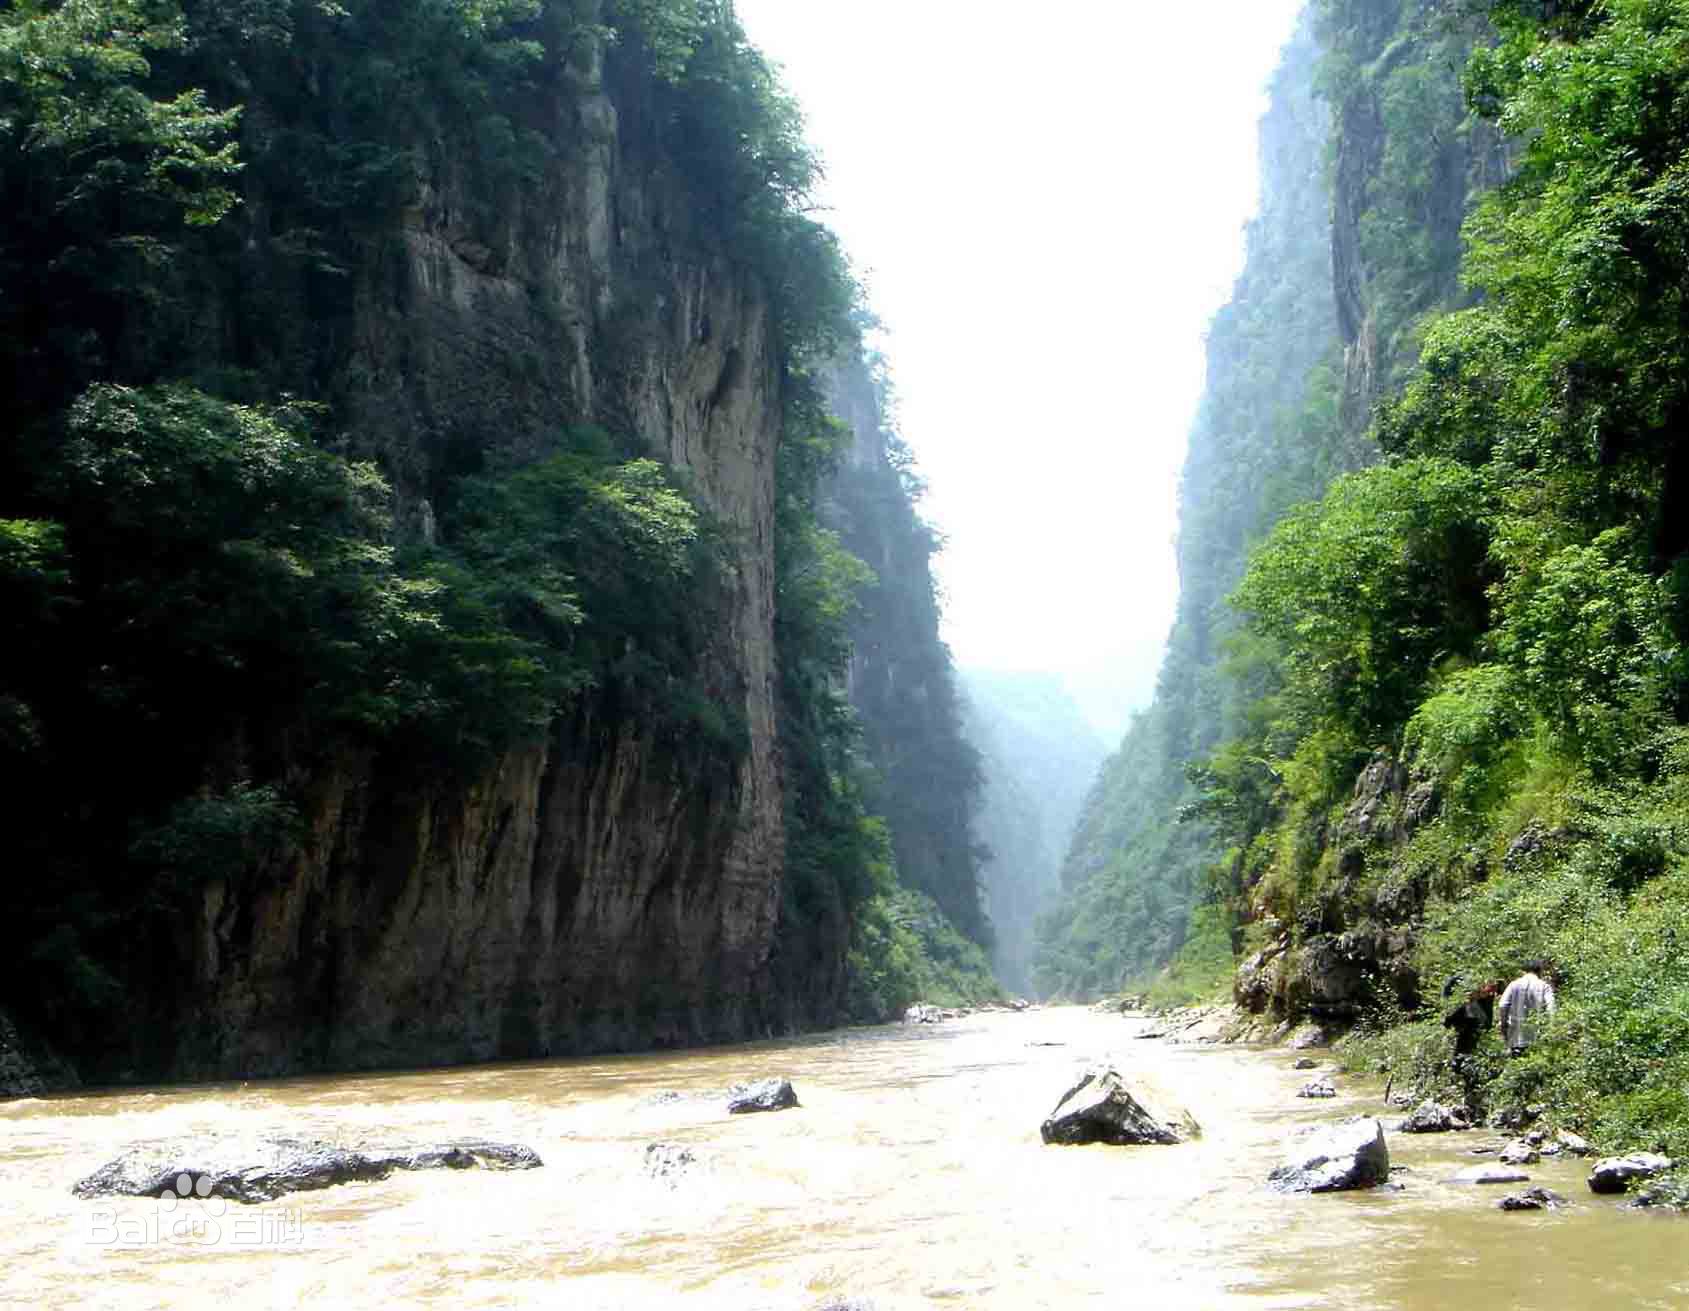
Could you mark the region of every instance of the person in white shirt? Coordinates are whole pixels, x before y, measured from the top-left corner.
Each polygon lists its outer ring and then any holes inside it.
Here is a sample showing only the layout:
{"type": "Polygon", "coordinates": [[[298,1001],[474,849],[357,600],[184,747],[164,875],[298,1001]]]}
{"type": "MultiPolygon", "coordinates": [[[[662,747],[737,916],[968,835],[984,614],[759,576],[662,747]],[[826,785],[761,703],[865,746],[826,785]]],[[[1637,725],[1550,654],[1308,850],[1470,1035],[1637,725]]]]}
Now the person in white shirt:
{"type": "Polygon", "coordinates": [[[1512,1054],[1519,1055],[1539,1038],[1544,1018],[1555,1011],[1555,992],[1543,976],[1546,971],[1545,962],[1533,961],[1526,965],[1524,973],[1510,983],[1502,994],[1497,1008],[1499,1025],[1504,1044],[1512,1054]]]}

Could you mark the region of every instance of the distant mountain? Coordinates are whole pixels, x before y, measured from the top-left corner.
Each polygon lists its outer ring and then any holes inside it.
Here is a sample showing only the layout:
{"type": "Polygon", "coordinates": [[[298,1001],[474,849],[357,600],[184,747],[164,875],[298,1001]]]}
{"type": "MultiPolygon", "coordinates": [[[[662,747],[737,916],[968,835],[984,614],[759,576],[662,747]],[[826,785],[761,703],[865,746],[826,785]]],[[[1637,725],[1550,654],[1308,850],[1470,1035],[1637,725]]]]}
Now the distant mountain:
{"type": "Polygon", "coordinates": [[[1046,894],[1057,888],[1063,856],[1086,793],[1107,751],[1059,674],[963,670],[964,730],[982,757],[985,781],[975,824],[976,839],[991,851],[982,869],[986,906],[996,931],[995,963],[1001,983],[1013,992],[1031,991],[1030,967],[1036,915],[1046,894]]]}

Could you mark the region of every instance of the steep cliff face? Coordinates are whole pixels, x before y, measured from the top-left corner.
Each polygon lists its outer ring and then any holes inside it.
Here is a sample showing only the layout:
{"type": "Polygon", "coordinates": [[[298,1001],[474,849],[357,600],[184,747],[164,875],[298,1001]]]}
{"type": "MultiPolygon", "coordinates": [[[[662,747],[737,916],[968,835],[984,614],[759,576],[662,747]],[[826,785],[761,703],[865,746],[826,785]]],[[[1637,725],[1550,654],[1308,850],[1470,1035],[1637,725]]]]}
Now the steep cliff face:
{"type": "Polygon", "coordinates": [[[1343,422],[1353,441],[1367,429],[1374,403],[1403,379],[1417,361],[1414,325],[1424,313],[1458,303],[1464,294],[1459,283],[1461,232],[1471,197],[1501,182],[1509,166],[1507,144],[1492,125],[1469,116],[1460,79],[1467,53],[1489,30],[1481,13],[1457,14],[1418,0],[1368,0],[1325,6],[1319,21],[1334,119],[1332,139],[1332,277],[1344,359],[1343,422]]]}
{"type": "MultiPolygon", "coordinates": [[[[759,1032],[773,1013],[768,974],[782,867],[782,785],[775,726],[773,488],[782,399],[769,303],[760,285],[700,224],[682,179],[660,144],[648,76],[631,56],[585,39],[533,114],[555,148],[549,167],[488,225],[461,159],[425,149],[418,197],[396,228],[367,235],[346,314],[309,355],[362,450],[377,456],[394,481],[404,531],[426,538],[449,473],[531,459],[565,426],[596,422],[678,469],[733,543],[731,594],[710,658],[715,693],[746,724],[746,749],[733,758],[657,727],[642,707],[591,693],[536,746],[512,752],[467,785],[426,782],[404,761],[356,753],[289,764],[308,801],[305,838],[285,861],[248,885],[210,884],[183,934],[158,1007],[175,1039],[139,1056],[143,1063],[203,1076],[514,1057],[734,1038],[759,1032]]],[[[263,243],[271,210],[259,195],[244,218],[251,241],[263,243]]],[[[283,298],[308,296],[308,278],[283,284],[283,298]]]]}
{"type": "MultiPolygon", "coordinates": [[[[1464,303],[1459,274],[1462,226],[1474,197],[1506,175],[1509,151],[1493,127],[1468,112],[1460,76],[1472,46],[1493,36],[1480,9],[1453,11],[1427,0],[1323,0],[1310,6],[1278,72],[1262,134],[1262,199],[1243,276],[1210,332],[1208,377],[1181,485],[1179,559],[1182,594],[1153,706],[1132,727],[1086,806],[1063,876],[1069,896],[1044,935],[1045,976],[1052,987],[1111,988],[1165,966],[1194,936],[1209,974],[1194,986],[1212,988],[1245,936],[1219,889],[1254,885],[1265,857],[1252,845],[1271,815],[1271,750],[1240,747],[1221,761],[1221,744],[1262,737],[1280,681],[1275,649],[1248,633],[1228,599],[1243,577],[1252,550],[1296,504],[1321,496],[1337,477],[1376,465],[1381,455],[1371,429],[1374,406],[1417,367],[1419,330],[1431,314],[1464,303]],[[1221,817],[1205,801],[1224,793],[1232,811],[1221,817]]],[[[1365,943],[1372,964],[1404,958],[1402,941],[1365,943]]],[[[1335,922],[1308,932],[1341,934],[1349,926],[1335,922]]],[[[1366,759],[1364,749],[1347,771],[1351,781],[1366,759]]]]}
{"type": "Polygon", "coordinates": [[[875,582],[864,592],[853,630],[848,694],[862,721],[864,754],[878,776],[871,806],[890,826],[900,880],[907,887],[930,896],[953,925],[976,942],[987,942],[991,933],[981,900],[980,863],[971,830],[981,779],[978,754],[963,733],[962,709],[950,653],[940,635],[940,614],[932,566],[939,539],[916,511],[917,486],[908,452],[889,424],[883,387],[865,361],[857,360],[836,371],[829,388],[831,407],[851,429],[851,446],[830,486],[826,517],[847,548],[875,572],[875,582]]]}
{"type": "Polygon", "coordinates": [[[1245,266],[1229,301],[1215,316],[1208,338],[1207,376],[1180,484],[1179,603],[1152,706],[1134,720],[1117,752],[1106,761],[1082,809],[1061,873],[1063,896],[1040,927],[1037,974],[1044,991],[1085,994],[1141,981],[1171,958],[1185,941],[1206,871],[1221,856],[1204,824],[1178,822],[1179,810],[1193,795],[1185,770],[1234,730],[1241,700],[1223,672],[1227,640],[1237,626],[1225,600],[1241,576],[1249,547],[1277,515],[1359,457],[1336,423],[1340,364],[1331,278],[1331,212],[1323,160],[1332,118],[1313,88],[1320,51],[1308,16],[1283,54],[1260,131],[1260,210],[1249,229],[1245,266]]]}

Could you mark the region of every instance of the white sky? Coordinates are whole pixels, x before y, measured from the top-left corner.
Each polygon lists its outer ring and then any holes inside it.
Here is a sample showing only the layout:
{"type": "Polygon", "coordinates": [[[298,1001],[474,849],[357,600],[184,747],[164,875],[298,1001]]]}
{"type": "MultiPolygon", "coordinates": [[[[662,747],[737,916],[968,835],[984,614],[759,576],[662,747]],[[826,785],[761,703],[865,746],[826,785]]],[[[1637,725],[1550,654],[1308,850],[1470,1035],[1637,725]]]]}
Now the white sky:
{"type": "Polygon", "coordinates": [[[932,489],[923,510],[950,542],[939,563],[947,637],[962,668],[1059,671],[1112,744],[1129,709],[1147,703],[1178,593],[1173,550],[1178,475],[1203,376],[1203,333],[1241,267],[1243,227],[1256,208],[1256,143],[1265,85],[1303,0],[1043,0],[737,0],[749,37],[783,67],[827,167],[826,215],[866,278],[900,396],[899,425],[932,489]]]}

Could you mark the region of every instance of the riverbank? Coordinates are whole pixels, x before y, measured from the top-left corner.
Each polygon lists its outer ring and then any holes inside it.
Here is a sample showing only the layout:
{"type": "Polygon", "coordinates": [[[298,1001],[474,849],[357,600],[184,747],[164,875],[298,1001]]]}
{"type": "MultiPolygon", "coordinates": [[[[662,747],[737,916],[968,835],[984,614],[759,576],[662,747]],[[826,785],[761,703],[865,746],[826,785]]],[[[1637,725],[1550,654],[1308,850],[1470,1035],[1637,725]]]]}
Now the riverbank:
{"type": "MultiPolygon", "coordinates": [[[[12,1221],[0,1243],[9,1299],[34,1305],[144,1307],[238,1298],[261,1305],[538,1306],[806,1311],[837,1298],[865,1299],[877,1308],[1071,1308],[1130,1302],[1169,1308],[1357,1307],[1421,1311],[1469,1302],[1552,1311],[1680,1305],[1689,1294],[1689,1268],[1656,1223],[1585,1195],[1573,1161],[1529,1171],[1576,1206],[1544,1215],[1503,1215],[1490,1196],[1439,1182],[1469,1158],[1473,1135],[1389,1139],[1403,1192],[1286,1199],[1263,1186],[1285,1135],[1308,1123],[1381,1110],[1379,1086],[1337,1077],[1337,1097],[1317,1105],[1294,1095],[1310,1076],[1286,1049],[1137,1036],[1157,1019],[1054,1007],[688,1053],[48,1099],[0,1106],[1,1198],[12,1221]],[[329,1139],[383,1134],[421,1142],[473,1135],[535,1149],[546,1165],[516,1174],[412,1173],[292,1197],[256,1213],[276,1213],[263,1242],[235,1243],[233,1225],[255,1213],[230,1207],[215,1241],[101,1242],[93,1205],[70,1196],[71,1185],[140,1139],[277,1131],[329,1139]],[[1101,1056],[1190,1110],[1204,1128],[1201,1140],[1169,1148],[1045,1148],[1037,1131],[1079,1065],[1101,1056]],[[773,1114],[729,1117],[718,1095],[729,1083],[766,1072],[792,1078],[802,1106],[773,1114]],[[653,1144],[674,1148],[652,1169],[653,1144]]],[[[138,1217],[158,1215],[157,1201],[101,1204],[138,1217]]]]}

